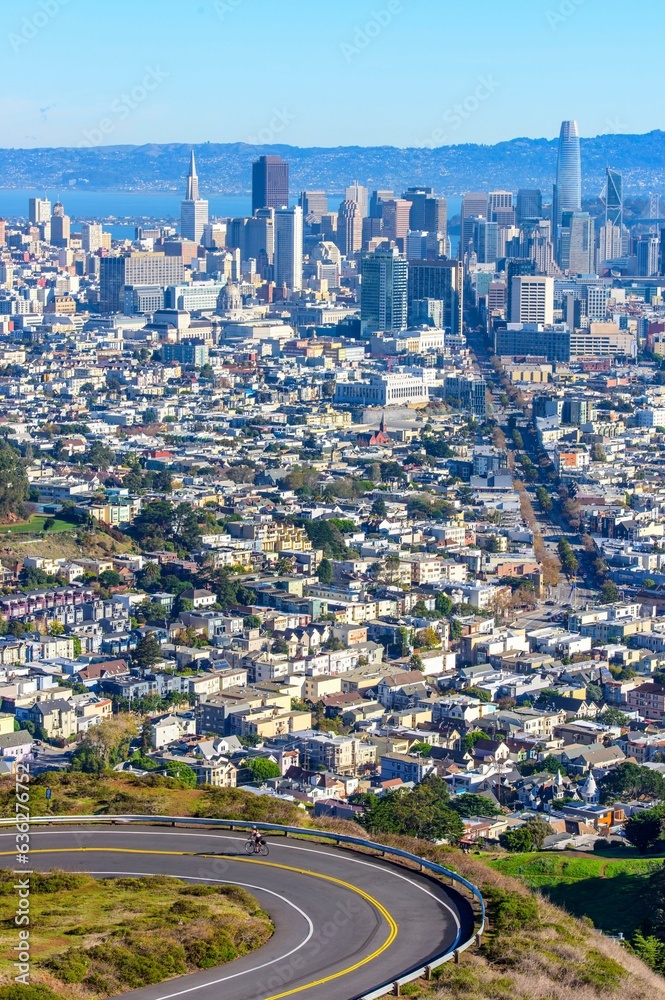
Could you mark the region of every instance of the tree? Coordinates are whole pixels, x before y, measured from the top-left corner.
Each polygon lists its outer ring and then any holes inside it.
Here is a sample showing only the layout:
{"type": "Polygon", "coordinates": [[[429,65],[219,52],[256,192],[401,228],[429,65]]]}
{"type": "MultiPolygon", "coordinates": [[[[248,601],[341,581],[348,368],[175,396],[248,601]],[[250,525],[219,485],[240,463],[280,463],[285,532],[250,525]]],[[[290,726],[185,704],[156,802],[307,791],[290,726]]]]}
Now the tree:
{"type": "Polygon", "coordinates": [[[122,586],[123,582],[122,576],[116,570],[106,570],[99,575],[99,582],[103,587],[108,588],[122,586]]]}
{"type": "Polygon", "coordinates": [[[467,818],[480,817],[493,817],[497,815],[502,811],[494,800],[487,796],[473,793],[462,793],[454,798],[451,803],[453,808],[463,817],[467,818]]]}
{"type": "Polygon", "coordinates": [[[625,836],[637,849],[642,854],[652,852],[658,848],[665,833],[665,803],[651,809],[636,812],[628,819],[624,826],[625,836]]]}
{"type": "Polygon", "coordinates": [[[149,669],[162,659],[162,653],[159,641],[154,633],[148,633],[141,637],[132,656],[133,661],[138,666],[144,669],[149,669]]]}
{"type": "Polygon", "coordinates": [[[606,725],[624,727],[629,725],[629,717],[616,708],[607,708],[600,717],[599,721],[606,725]]]}
{"type": "Polygon", "coordinates": [[[630,948],[636,955],[652,969],[661,975],[665,974],[665,943],[657,937],[653,935],[645,936],[638,930],[634,934],[630,942],[630,948]]]}
{"type": "Polygon", "coordinates": [[[472,686],[464,690],[464,694],[478,699],[482,702],[488,703],[492,701],[492,696],[490,692],[475,686],[472,686]]]}
{"type": "Polygon", "coordinates": [[[538,816],[534,816],[526,821],[522,826],[506,832],[500,836],[500,844],[511,852],[540,850],[545,839],[553,833],[553,829],[547,821],[538,816]]]}
{"type": "Polygon", "coordinates": [[[425,650],[433,649],[441,645],[441,640],[438,634],[431,626],[417,631],[415,637],[415,644],[417,648],[425,650]]]}
{"type": "Polygon", "coordinates": [[[445,594],[441,592],[436,595],[435,603],[436,611],[437,611],[445,616],[449,616],[452,612],[453,608],[453,601],[445,594]]]}
{"type": "Polygon", "coordinates": [[[600,602],[604,604],[614,603],[620,600],[620,594],[618,589],[612,581],[607,581],[600,587],[600,602]]]}
{"type": "Polygon", "coordinates": [[[449,794],[445,781],[438,776],[429,774],[411,793],[405,790],[396,790],[380,797],[372,796],[362,820],[363,825],[371,832],[393,833],[433,840],[444,839],[456,841],[463,835],[464,827],[460,816],[450,805],[449,794]]]}
{"type": "Polygon", "coordinates": [[[423,757],[427,757],[431,754],[432,747],[429,743],[423,742],[416,742],[411,745],[409,749],[409,753],[423,757]]]}
{"type": "Polygon", "coordinates": [[[270,779],[277,778],[282,774],[279,765],[275,762],[266,758],[256,757],[249,760],[246,765],[252,775],[252,779],[259,784],[263,784],[270,779]]]}
{"type": "Polygon", "coordinates": [[[196,773],[189,765],[175,761],[169,761],[166,766],[166,770],[169,777],[177,779],[190,788],[196,787],[197,782],[197,777],[196,773]]]}
{"type": "Polygon", "coordinates": [[[481,730],[474,730],[465,735],[462,742],[462,747],[464,751],[471,752],[479,740],[483,739],[487,739],[487,733],[481,730]]]}
{"type": "Polygon", "coordinates": [[[333,570],[332,563],[325,557],[321,562],[318,568],[317,574],[320,582],[325,585],[331,584],[333,579],[333,570]]]}
{"type": "Polygon", "coordinates": [[[71,771],[81,771],[86,773],[99,774],[126,759],[132,739],[136,736],[136,723],[126,715],[120,715],[89,728],[71,758],[71,771]]]}
{"type": "Polygon", "coordinates": [[[416,653],[413,653],[409,660],[409,665],[412,671],[413,670],[424,672],[424,664],[421,656],[416,653]]]}
{"type": "Polygon", "coordinates": [[[87,460],[89,464],[95,468],[106,471],[114,461],[115,455],[111,449],[97,441],[94,441],[87,454],[87,460]]]}
{"type": "Polygon", "coordinates": [[[168,470],[160,470],[155,474],[153,482],[153,487],[157,492],[166,493],[171,493],[173,489],[173,478],[172,473],[168,470]]]}
{"type": "Polygon", "coordinates": [[[279,636],[273,641],[271,648],[271,653],[282,654],[288,654],[289,648],[287,641],[283,637],[279,636]]]}
{"type": "Polygon", "coordinates": [[[257,615],[248,615],[243,618],[243,627],[246,629],[260,629],[262,624],[261,618],[257,615]]]}
{"type": "Polygon", "coordinates": [[[372,513],[376,516],[382,519],[386,517],[387,511],[386,502],[380,497],[375,499],[372,505],[372,513]]]}
{"type": "Polygon", "coordinates": [[[600,780],[598,786],[602,802],[610,802],[618,800],[639,799],[665,799],[665,777],[657,771],[651,768],[641,766],[631,762],[623,762],[616,767],[608,771],[600,780]]]}
{"type": "Polygon", "coordinates": [[[152,738],[151,719],[147,716],[142,722],[140,738],[141,742],[140,746],[142,754],[146,754],[152,749],[152,738]]]}
{"type": "Polygon", "coordinates": [[[10,515],[25,516],[26,510],[24,503],[28,496],[30,489],[24,465],[19,455],[5,440],[0,446],[0,519],[5,519],[10,515]]]}
{"type": "Polygon", "coordinates": [[[63,635],[65,631],[65,627],[60,621],[54,620],[49,623],[49,634],[56,637],[63,635]]]}

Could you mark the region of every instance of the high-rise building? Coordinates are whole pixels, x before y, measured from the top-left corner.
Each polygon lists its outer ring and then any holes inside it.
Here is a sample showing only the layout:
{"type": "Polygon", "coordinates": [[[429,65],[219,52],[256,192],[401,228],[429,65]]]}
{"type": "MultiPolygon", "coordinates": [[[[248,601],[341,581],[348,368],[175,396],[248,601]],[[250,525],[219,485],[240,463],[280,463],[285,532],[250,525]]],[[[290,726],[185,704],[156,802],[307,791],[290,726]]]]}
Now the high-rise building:
{"type": "Polygon", "coordinates": [[[622,176],[619,172],[608,167],[606,171],[605,214],[606,224],[609,223],[621,229],[623,225],[623,180],[622,176]]]}
{"type": "Polygon", "coordinates": [[[508,259],[506,263],[506,314],[509,319],[512,312],[512,282],[514,277],[521,276],[535,276],[537,272],[537,266],[535,260],[528,258],[521,258],[517,259],[508,259]]]}
{"type": "Polygon", "coordinates": [[[136,252],[128,255],[101,257],[100,262],[100,310],[104,313],[118,312],[123,308],[125,286],[147,286],[163,288],[182,283],[185,278],[183,256],[172,256],[161,253],[144,253],[136,252]]]}
{"type": "MultiPolygon", "coordinates": [[[[512,277],[510,322],[520,324],[524,323],[549,325],[553,324],[554,308],[554,278],[543,276],[516,276],[512,277]]],[[[532,353],[537,353],[537,341],[534,342],[532,353]]]]}
{"type": "Polygon", "coordinates": [[[208,222],[208,201],[200,198],[198,176],[196,171],[195,156],[192,149],[185,199],[181,203],[181,235],[183,239],[189,240],[197,244],[201,242],[204,229],[208,222]]]}
{"type": "Polygon", "coordinates": [[[473,244],[478,263],[494,263],[498,257],[499,235],[499,228],[497,222],[491,222],[481,217],[476,220],[474,224],[473,239],[473,244]]]}
{"type": "Polygon", "coordinates": [[[404,192],[403,199],[410,202],[409,229],[437,233],[441,233],[445,239],[447,228],[447,203],[445,198],[436,198],[432,187],[411,187],[404,192]]]}
{"type": "Polygon", "coordinates": [[[570,231],[568,257],[568,269],[571,274],[593,274],[595,262],[594,256],[595,238],[594,222],[588,212],[573,212],[570,216],[570,231]]]}
{"type": "Polygon", "coordinates": [[[581,212],[582,187],[581,176],[581,159],[579,129],[576,121],[563,121],[561,127],[558,148],[556,182],[553,195],[553,225],[555,235],[562,222],[562,213],[567,212],[581,212]]]}
{"type": "Polygon", "coordinates": [[[609,291],[607,287],[603,285],[586,285],[586,307],[587,318],[591,321],[597,321],[601,322],[606,319],[607,307],[607,302],[609,291]]]}
{"type": "Polygon", "coordinates": [[[542,193],[539,189],[520,189],[517,194],[516,203],[516,219],[517,225],[521,226],[526,219],[538,219],[542,217],[543,208],[542,193]]]}
{"type": "Polygon", "coordinates": [[[306,220],[308,216],[314,216],[319,222],[323,215],[327,214],[328,210],[328,199],[325,191],[302,191],[299,198],[299,203],[303,212],[303,218],[306,220]]]}
{"type": "Polygon", "coordinates": [[[5,218],[0,218],[0,247],[6,246],[6,226],[7,224],[5,218]]]}
{"type": "Polygon", "coordinates": [[[244,245],[242,249],[242,260],[255,259],[257,263],[264,259],[267,264],[271,265],[274,259],[275,241],[275,210],[271,208],[258,209],[253,217],[246,220],[244,231],[244,245]]]}
{"type": "Polygon", "coordinates": [[[508,213],[512,219],[512,223],[507,224],[514,224],[513,194],[509,191],[498,190],[489,192],[487,206],[487,215],[488,221],[495,222],[500,221],[497,215],[508,213]]]}
{"type": "Polygon", "coordinates": [[[609,220],[599,229],[599,235],[597,257],[597,262],[598,268],[603,262],[617,260],[622,257],[622,232],[619,226],[615,225],[609,220]]]}
{"type": "Polygon", "coordinates": [[[337,245],[343,255],[349,258],[362,247],[362,218],[359,206],[354,200],[347,199],[341,203],[338,213],[337,236],[337,245]]]}
{"type": "Polygon", "coordinates": [[[81,227],[82,249],[89,253],[94,253],[103,246],[103,229],[100,223],[83,222],[81,227]]]}
{"type": "Polygon", "coordinates": [[[345,189],[345,200],[349,201],[353,201],[357,204],[361,218],[367,217],[368,213],[369,193],[367,188],[359,184],[357,180],[345,189]]]}
{"type": "Polygon", "coordinates": [[[274,272],[275,282],[278,286],[285,285],[290,291],[302,289],[303,251],[303,228],[302,209],[299,205],[292,208],[285,207],[276,209],[274,215],[275,220],[274,225],[275,242],[274,249],[274,272]]]}
{"type": "Polygon", "coordinates": [[[373,218],[381,218],[383,213],[383,206],[386,201],[394,200],[394,191],[385,189],[383,190],[377,190],[373,191],[370,201],[369,208],[369,216],[373,218]]]}
{"type": "Polygon", "coordinates": [[[276,155],[264,155],[252,164],[252,213],[261,208],[282,208],[289,205],[289,164],[276,155]]]}
{"type": "Polygon", "coordinates": [[[71,222],[69,217],[65,214],[63,205],[58,201],[53,207],[53,214],[51,218],[51,242],[53,246],[64,248],[68,247],[70,242],[71,222]]]}
{"type": "Polygon", "coordinates": [[[382,217],[383,221],[383,232],[387,240],[401,241],[401,248],[405,249],[406,236],[409,229],[409,222],[411,203],[403,199],[391,199],[383,203],[382,217]]]}
{"type": "Polygon", "coordinates": [[[41,225],[51,220],[51,204],[49,200],[45,198],[31,198],[29,201],[29,220],[32,225],[41,225]]]}
{"type": "Polygon", "coordinates": [[[488,206],[488,199],[486,194],[472,192],[466,194],[462,200],[461,213],[461,234],[459,251],[460,257],[467,253],[473,240],[474,225],[479,217],[487,218],[488,206]]]}
{"type": "Polygon", "coordinates": [[[637,269],[638,275],[648,277],[658,274],[659,262],[660,240],[651,234],[638,239],[637,244],[637,269]]]}
{"type": "Polygon", "coordinates": [[[435,260],[410,260],[408,267],[408,301],[410,308],[416,301],[427,300],[437,300],[443,302],[443,326],[453,334],[462,332],[463,304],[463,267],[455,260],[437,259],[435,260]]]}
{"type": "Polygon", "coordinates": [[[407,260],[423,260],[428,258],[428,233],[423,230],[409,230],[406,241],[406,252],[407,260]]]}
{"type": "Polygon", "coordinates": [[[408,266],[406,258],[400,255],[397,248],[380,248],[363,256],[361,264],[362,283],[361,288],[361,320],[363,330],[374,331],[398,331],[406,328],[408,317],[407,288],[408,280],[408,266]]]}

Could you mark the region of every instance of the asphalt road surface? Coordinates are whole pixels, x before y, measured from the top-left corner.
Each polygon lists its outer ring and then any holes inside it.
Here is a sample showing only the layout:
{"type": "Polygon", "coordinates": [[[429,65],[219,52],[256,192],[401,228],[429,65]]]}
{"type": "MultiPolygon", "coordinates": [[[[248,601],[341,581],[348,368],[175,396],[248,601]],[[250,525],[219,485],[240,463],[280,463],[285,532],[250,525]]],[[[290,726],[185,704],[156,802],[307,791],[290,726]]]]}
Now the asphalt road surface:
{"type": "MultiPolygon", "coordinates": [[[[173,1000],[184,996],[196,1000],[270,1000],[297,995],[309,1000],[354,1000],[426,963],[471,937],[473,922],[471,907],[464,897],[433,879],[377,859],[326,846],[268,836],[269,858],[248,857],[243,853],[246,836],[241,833],[176,830],[130,826],[39,829],[31,833],[30,867],[35,870],[56,867],[104,876],[168,874],[197,882],[241,885],[251,892],[273,919],[276,930],[269,942],[257,951],[220,968],[203,971],[125,994],[133,1000],[173,1000]]],[[[0,834],[1,865],[14,868],[14,830],[0,834]]],[[[31,930],[38,940],[39,926],[31,930]]]]}

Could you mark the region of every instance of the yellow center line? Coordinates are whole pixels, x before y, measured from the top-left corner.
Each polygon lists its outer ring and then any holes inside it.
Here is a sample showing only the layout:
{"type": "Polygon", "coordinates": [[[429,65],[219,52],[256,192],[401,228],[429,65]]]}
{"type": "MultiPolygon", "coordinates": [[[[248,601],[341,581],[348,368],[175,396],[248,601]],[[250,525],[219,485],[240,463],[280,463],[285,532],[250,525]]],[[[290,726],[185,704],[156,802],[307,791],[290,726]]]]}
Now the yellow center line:
{"type": "MultiPolygon", "coordinates": [[[[231,856],[229,860],[275,868],[313,877],[339,885],[355,893],[363,898],[380,913],[388,925],[389,933],[385,942],[373,952],[351,966],[330,975],[266,998],[266,1000],[278,1000],[348,975],[373,961],[386,951],[393,944],[398,932],[398,925],[390,913],[378,900],[355,885],[335,877],[288,865],[239,856],[231,856]]],[[[220,855],[199,854],[194,852],[121,848],[111,847],[72,847],[68,848],[39,848],[31,849],[30,854],[55,854],[88,852],[97,853],[114,853],[148,855],[184,856],[216,858],[220,855]]],[[[16,851],[0,851],[0,857],[13,855],[16,851]]]]}

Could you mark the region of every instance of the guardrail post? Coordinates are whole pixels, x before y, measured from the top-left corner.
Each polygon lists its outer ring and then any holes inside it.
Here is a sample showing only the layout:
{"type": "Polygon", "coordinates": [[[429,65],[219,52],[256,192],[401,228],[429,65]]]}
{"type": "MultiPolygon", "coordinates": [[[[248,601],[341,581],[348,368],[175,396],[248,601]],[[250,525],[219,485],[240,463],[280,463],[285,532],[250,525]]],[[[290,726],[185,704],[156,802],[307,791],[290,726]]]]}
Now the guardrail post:
{"type": "Polygon", "coordinates": [[[393,985],[393,996],[397,996],[397,997],[401,996],[401,991],[400,984],[396,981],[393,985]]]}
{"type": "Polygon", "coordinates": [[[482,939],[481,941],[482,937],[481,932],[477,932],[475,936],[475,942],[477,947],[481,947],[482,939]]]}
{"type": "Polygon", "coordinates": [[[454,960],[455,964],[459,964],[460,958],[460,953],[459,949],[455,949],[453,955],[454,953],[454,960]]]}
{"type": "Polygon", "coordinates": [[[431,966],[426,966],[425,968],[425,972],[424,977],[426,981],[431,981],[433,977],[433,971],[431,966]]]}

